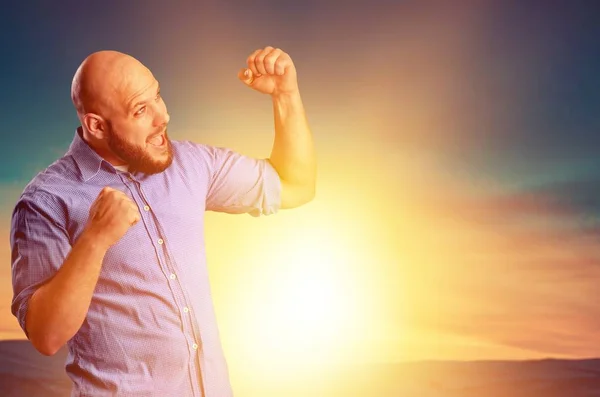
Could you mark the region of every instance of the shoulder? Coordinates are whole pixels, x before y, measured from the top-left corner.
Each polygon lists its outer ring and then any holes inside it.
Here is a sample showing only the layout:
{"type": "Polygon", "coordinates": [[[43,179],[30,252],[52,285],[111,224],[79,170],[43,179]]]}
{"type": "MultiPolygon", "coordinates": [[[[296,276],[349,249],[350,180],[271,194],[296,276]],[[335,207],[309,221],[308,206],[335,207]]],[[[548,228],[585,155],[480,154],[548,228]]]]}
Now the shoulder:
{"type": "Polygon", "coordinates": [[[64,156],[36,174],[25,187],[23,191],[23,195],[43,195],[43,192],[49,193],[54,191],[59,192],[67,185],[77,184],[81,179],[77,171],[77,167],[71,156],[64,156]]]}
{"type": "Polygon", "coordinates": [[[197,159],[208,160],[214,157],[215,147],[210,145],[199,143],[187,140],[179,140],[177,141],[173,140],[172,143],[175,156],[188,157],[194,157],[197,159]]]}
{"type": "Polygon", "coordinates": [[[207,173],[211,175],[214,171],[215,165],[218,161],[219,155],[222,151],[227,150],[214,146],[195,142],[187,140],[183,140],[179,141],[172,141],[174,156],[174,164],[178,167],[185,169],[193,168],[196,171],[204,175],[207,173]]]}
{"type": "Polygon", "coordinates": [[[17,215],[26,216],[30,214],[37,216],[41,215],[50,218],[66,220],[67,216],[65,209],[66,204],[69,200],[67,196],[79,182],[75,164],[71,158],[67,157],[63,157],[53,163],[33,177],[26,185],[14,205],[13,214],[13,218],[17,215]]]}

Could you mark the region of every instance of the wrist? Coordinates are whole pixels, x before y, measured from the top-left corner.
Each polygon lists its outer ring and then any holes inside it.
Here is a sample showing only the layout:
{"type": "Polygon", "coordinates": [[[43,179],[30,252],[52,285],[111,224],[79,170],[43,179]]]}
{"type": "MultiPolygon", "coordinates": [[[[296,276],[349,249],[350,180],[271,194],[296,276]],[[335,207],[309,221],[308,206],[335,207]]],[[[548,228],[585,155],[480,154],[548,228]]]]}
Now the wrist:
{"type": "Polygon", "coordinates": [[[275,112],[276,116],[284,118],[290,116],[303,114],[304,110],[303,104],[298,90],[294,92],[272,95],[272,100],[273,108],[275,112]]]}
{"type": "Polygon", "coordinates": [[[275,102],[288,103],[293,103],[299,101],[300,101],[300,94],[299,90],[295,90],[290,92],[275,93],[271,95],[272,99],[275,102]]]}
{"type": "Polygon", "coordinates": [[[103,238],[102,234],[90,228],[86,228],[82,233],[76,243],[78,245],[86,246],[84,247],[97,253],[104,253],[110,248],[111,244],[106,241],[107,240],[103,238]]]}

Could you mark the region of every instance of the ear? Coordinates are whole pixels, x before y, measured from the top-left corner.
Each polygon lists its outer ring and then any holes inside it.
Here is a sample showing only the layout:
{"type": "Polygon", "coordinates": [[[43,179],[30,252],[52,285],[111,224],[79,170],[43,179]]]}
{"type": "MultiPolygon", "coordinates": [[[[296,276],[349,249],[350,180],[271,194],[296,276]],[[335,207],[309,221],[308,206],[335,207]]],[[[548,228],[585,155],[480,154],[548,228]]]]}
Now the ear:
{"type": "Polygon", "coordinates": [[[83,122],[85,126],[91,135],[95,138],[99,140],[105,139],[107,131],[106,128],[106,124],[102,117],[93,113],[88,113],[83,117],[83,122]]]}

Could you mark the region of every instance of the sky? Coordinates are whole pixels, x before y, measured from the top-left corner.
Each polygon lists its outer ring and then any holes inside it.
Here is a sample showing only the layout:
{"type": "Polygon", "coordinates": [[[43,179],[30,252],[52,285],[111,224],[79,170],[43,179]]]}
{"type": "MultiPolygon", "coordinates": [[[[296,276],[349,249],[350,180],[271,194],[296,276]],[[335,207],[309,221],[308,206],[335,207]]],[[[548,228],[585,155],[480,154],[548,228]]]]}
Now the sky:
{"type": "Polygon", "coordinates": [[[233,374],[248,373],[249,362],[256,373],[265,368],[304,368],[317,361],[324,365],[422,360],[524,359],[546,357],[580,358],[598,356],[600,253],[600,163],[598,159],[600,87],[600,8],[590,2],[555,2],[431,1],[421,2],[370,0],[336,4],[331,1],[258,0],[248,2],[77,2],[13,4],[0,18],[3,60],[0,64],[0,162],[0,339],[25,338],[10,310],[11,297],[9,231],[11,210],[27,182],[66,151],[78,125],[69,94],[72,76],[81,61],[94,50],[113,49],[128,53],[148,66],[159,81],[171,118],[169,130],[172,138],[230,147],[248,155],[268,157],[274,137],[270,99],[246,87],[235,77],[251,51],[272,44],[291,55],[298,72],[300,89],[315,140],[319,162],[318,194],[311,204],[264,218],[207,213],[206,243],[215,304],[225,350],[233,374]]]}

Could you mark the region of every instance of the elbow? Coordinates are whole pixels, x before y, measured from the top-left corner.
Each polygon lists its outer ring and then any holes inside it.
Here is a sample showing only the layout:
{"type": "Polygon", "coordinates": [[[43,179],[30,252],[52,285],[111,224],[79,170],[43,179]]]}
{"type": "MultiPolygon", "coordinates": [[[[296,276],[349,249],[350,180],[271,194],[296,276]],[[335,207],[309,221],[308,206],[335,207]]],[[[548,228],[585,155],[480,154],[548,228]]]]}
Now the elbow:
{"type": "Polygon", "coordinates": [[[317,186],[313,185],[309,188],[308,188],[304,198],[304,204],[306,204],[314,200],[314,199],[316,195],[316,187],[317,186]]]}
{"type": "Polygon", "coordinates": [[[25,321],[25,331],[28,338],[36,350],[44,356],[54,356],[66,343],[66,341],[75,333],[70,333],[69,322],[64,320],[57,320],[47,316],[45,312],[46,308],[40,308],[39,304],[37,303],[39,299],[38,290],[30,299],[25,321]]]}
{"type": "Polygon", "coordinates": [[[62,348],[64,344],[58,342],[52,338],[44,338],[42,339],[31,337],[30,340],[35,349],[40,353],[45,356],[53,356],[62,348]]]}
{"type": "Polygon", "coordinates": [[[51,343],[47,342],[47,343],[38,344],[37,347],[34,343],[34,346],[42,355],[47,356],[54,356],[63,346],[63,344],[57,343],[51,343]]]}
{"type": "Polygon", "coordinates": [[[59,348],[45,347],[43,348],[37,348],[38,352],[40,352],[42,355],[50,357],[50,356],[54,356],[60,349],[59,348]]]}
{"type": "Polygon", "coordinates": [[[282,180],[282,194],[281,209],[290,209],[302,206],[314,200],[316,194],[315,184],[291,184],[282,180]]]}
{"type": "Polygon", "coordinates": [[[27,335],[34,348],[40,353],[45,356],[52,356],[56,354],[65,344],[57,334],[50,331],[46,329],[43,330],[29,329],[27,335]]]}
{"type": "Polygon", "coordinates": [[[316,195],[316,173],[315,171],[311,178],[306,178],[303,183],[298,185],[299,186],[298,191],[298,195],[297,200],[298,198],[299,205],[307,204],[314,200],[316,195]]]}
{"type": "Polygon", "coordinates": [[[314,200],[316,193],[315,189],[316,190],[314,185],[304,188],[297,199],[297,205],[295,206],[301,206],[309,203],[314,200]]]}

